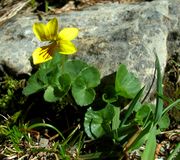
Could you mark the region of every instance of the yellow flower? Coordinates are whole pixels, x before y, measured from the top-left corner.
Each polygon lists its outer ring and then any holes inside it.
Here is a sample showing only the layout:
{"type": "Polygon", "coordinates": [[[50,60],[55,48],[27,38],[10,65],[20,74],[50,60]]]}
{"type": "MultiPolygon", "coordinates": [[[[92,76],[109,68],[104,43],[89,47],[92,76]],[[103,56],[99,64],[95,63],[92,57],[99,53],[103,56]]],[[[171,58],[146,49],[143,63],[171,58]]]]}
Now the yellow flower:
{"type": "Polygon", "coordinates": [[[49,45],[40,47],[36,49],[35,50],[32,54],[33,59],[33,63],[36,64],[42,63],[52,59],[53,54],[57,52],[61,54],[73,54],[77,51],[75,45],[70,41],[76,38],[78,34],[78,29],[76,28],[66,28],[62,29],[58,34],[58,23],[56,18],[54,18],[47,23],[48,24],[39,23],[35,23],[33,26],[33,31],[36,37],[41,41],[50,41],[50,43],[49,45]]]}

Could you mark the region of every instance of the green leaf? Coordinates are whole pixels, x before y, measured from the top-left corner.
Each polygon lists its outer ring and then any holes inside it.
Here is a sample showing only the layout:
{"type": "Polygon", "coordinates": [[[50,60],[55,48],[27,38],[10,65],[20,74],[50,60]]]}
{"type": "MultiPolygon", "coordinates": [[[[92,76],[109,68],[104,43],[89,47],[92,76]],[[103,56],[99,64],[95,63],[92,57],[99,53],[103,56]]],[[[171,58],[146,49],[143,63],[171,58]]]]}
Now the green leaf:
{"type": "Polygon", "coordinates": [[[177,105],[180,105],[180,99],[177,99],[177,100],[168,106],[163,110],[162,116],[165,114],[171,109],[177,105]]]}
{"type": "Polygon", "coordinates": [[[86,160],[97,159],[101,159],[101,158],[103,154],[103,152],[93,152],[95,153],[90,153],[84,154],[79,156],[80,159],[86,160]]]}
{"type": "Polygon", "coordinates": [[[131,137],[135,136],[134,135],[138,130],[139,129],[137,125],[133,123],[127,125],[123,125],[123,126],[118,128],[114,130],[112,130],[113,137],[114,137],[116,141],[122,145],[123,143],[127,143],[127,141],[129,141],[131,137]]]}
{"type": "Polygon", "coordinates": [[[56,53],[54,54],[52,59],[46,62],[41,64],[42,67],[44,64],[44,68],[51,70],[54,70],[52,68],[57,66],[57,65],[61,66],[67,61],[68,57],[67,55],[59,54],[60,53],[56,53]]]}
{"type": "Polygon", "coordinates": [[[120,122],[120,108],[119,107],[115,107],[114,105],[114,114],[115,114],[112,120],[112,130],[115,130],[119,128],[120,122]]]}
{"type": "Polygon", "coordinates": [[[137,94],[135,97],[132,101],[127,110],[124,118],[121,122],[120,127],[124,124],[125,124],[128,118],[133,112],[134,108],[138,102],[143,92],[144,88],[144,86],[137,94]]]}
{"type": "Polygon", "coordinates": [[[125,65],[121,64],[118,69],[118,70],[116,74],[115,85],[115,89],[118,95],[122,96],[126,98],[132,98],[130,99],[134,98],[141,88],[141,86],[140,82],[134,75],[134,74],[128,72],[128,71],[125,65]]]}
{"type": "Polygon", "coordinates": [[[37,74],[33,74],[35,75],[32,75],[29,79],[27,83],[27,85],[23,90],[23,94],[26,96],[28,96],[39,91],[45,87],[45,83],[44,85],[43,83],[38,81],[37,76],[37,74]]]}
{"type": "Polygon", "coordinates": [[[152,125],[152,123],[148,123],[145,128],[141,129],[142,130],[139,134],[137,138],[136,138],[129,148],[129,149],[134,150],[138,148],[143,145],[145,141],[146,141],[150,130],[152,125]]]}
{"type": "Polygon", "coordinates": [[[159,121],[158,124],[161,130],[162,129],[167,129],[168,128],[170,124],[170,120],[168,114],[164,114],[159,121]]]}
{"type": "Polygon", "coordinates": [[[95,98],[95,93],[94,89],[90,88],[88,88],[81,86],[73,85],[72,90],[72,94],[77,104],[81,106],[86,106],[92,103],[95,98]]]}
{"type": "Polygon", "coordinates": [[[54,88],[52,86],[48,86],[44,93],[44,97],[45,101],[50,102],[56,102],[59,98],[54,95],[54,88]]]}
{"type": "Polygon", "coordinates": [[[85,106],[91,104],[95,98],[95,90],[92,88],[95,87],[100,83],[100,75],[96,68],[92,67],[88,67],[81,71],[81,72],[74,82],[72,84],[72,94],[77,104],[81,106],[85,106]]]}
{"type": "Polygon", "coordinates": [[[178,105],[174,107],[178,110],[180,110],[180,104],[179,103],[178,105]]]}
{"type": "Polygon", "coordinates": [[[79,60],[68,60],[70,61],[66,61],[64,65],[64,72],[70,75],[70,77],[72,81],[76,79],[76,78],[82,70],[88,66],[86,63],[79,60]]]}
{"type": "Polygon", "coordinates": [[[99,86],[100,80],[100,74],[98,70],[94,67],[87,67],[81,71],[78,77],[81,77],[85,83],[87,87],[88,88],[92,88],[97,86],[98,84],[99,86]]]}
{"type": "Polygon", "coordinates": [[[26,87],[24,88],[23,93],[27,96],[31,94],[35,93],[42,89],[44,89],[48,86],[50,85],[53,86],[58,84],[58,79],[60,75],[61,77],[62,71],[62,66],[65,61],[66,61],[67,57],[66,55],[60,55],[59,53],[54,55],[53,59],[40,65],[40,66],[37,72],[29,78],[28,82],[26,87]]]}
{"type": "Polygon", "coordinates": [[[110,85],[108,85],[107,87],[106,85],[105,91],[103,92],[105,92],[102,96],[103,101],[107,103],[112,103],[117,101],[118,100],[118,96],[115,91],[114,86],[110,85]]]}
{"type": "Polygon", "coordinates": [[[62,67],[63,69],[63,64],[65,63],[66,59],[66,55],[60,55],[59,53],[54,55],[53,59],[51,59],[51,60],[44,63],[40,65],[40,67],[38,71],[38,79],[42,81],[44,83],[48,85],[52,85],[53,86],[58,84],[58,80],[59,76],[61,76],[63,72],[62,69],[63,71],[62,67]]]}
{"type": "Polygon", "coordinates": [[[59,85],[59,77],[62,76],[62,71],[60,67],[56,66],[57,67],[53,67],[55,68],[45,76],[49,79],[48,80],[47,84],[50,85],[54,86],[59,85]]]}
{"type": "Polygon", "coordinates": [[[168,160],[179,160],[180,158],[180,143],[176,144],[176,147],[175,148],[171,153],[167,159],[168,160]]]}
{"type": "Polygon", "coordinates": [[[44,123],[36,123],[34,124],[33,124],[27,128],[30,130],[38,127],[45,127],[50,128],[56,131],[64,141],[65,139],[63,135],[57,128],[50,124],[44,123]]]}
{"type": "Polygon", "coordinates": [[[114,109],[112,105],[107,105],[106,107],[100,110],[96,111],[95,111],[91,108],[88,109],[85,115],[84,124],[86,134],[91,138],[94,139],[98,138],[110,132],[110,125],[115,113],[114,114],[114,109]]]}
{"type": "Polygon", "coordinates": [[[157,86],[156,91],[158,93],[156,97],[156,106],[155,115],[155,119],[154,121],[155,123],[158,122],[161,117],[163,113],[163,101],[158,95],[158,94],[163,95],[162,82],[162,78],[161,73],[159,60],[157,54],[154,56],[156,56],[156,60],[155,65],[157,72],[157,81],[156,88],[157,86]]]}
{"type": "Polygon", "coordinates": [[[156,141],[156,126],[154,126],[149,133],[148,138],[146,145],[146,147],[142,155],[142,160],[154,160],[155,158],[156,141]]]}
{"type": "Polygon", "coordinates": [[[67,94],[71,86],[71,80],[69,75],[68,74],[65,74],[61,75],[58,79],[58,85],[54,87],[54,95],[57,97],[61,98],[67,94]]]}
{"type": "Polygon", "coordinates": [[[59,54],[55,53],[57,54],[54,54],[53,58],[50,60],[44,63],[40,64],[40,67],[38,71],[40,70],[45,73],[44,74],[46,77],[47,75],[55,70],[59,67],[59,69],[66,60],[66,56],[64,55],[62,55],[58,53],[59,54]]]}
{"type": "Polygon", "coordinates": [[[21,109],[20,111],[16,112],[12,115],[11,116],[10,118],[13,123],[16,123],[18,119],[22,114],[22,113],[21,109]]]}
{"type": "Polygon", "coordinates": [[[138,122],[139,125],[143,125],[144,123],[145,118],[148,116],[151,111],[151,107],[150,104],[144,104],[146,105],[142,105],[142,106],[137,112],[135,116],[135,121],[138,122]]]}
{"type": "MultiPolygon", "coordinates": [[[[44,84],[48,84],[48,80],[47,73],[48,75],[48,70],[44,69],[42,69],[41,66],[37,72],[36,71],[36,76],[38,81],[44,84]]],[[[33,75],[32,74],[32,76],[33,76],[33,75]]]]}
{"type": "Polygon", "coordinates": [[[135,112],[138,112],[142,107],[142,106],[141,102],[138,101],[135,106],[134,109],[135,112]]]}
{"type": "Polygon", "coordinates": [[[66,140],[63,141],[62,145],[64,146],[68,144],[69,141],[72,145],[74,140],[75,139],[72,139],[75,134],[79,128],[79,126],[77,126],[68,136],[66,139],[66,140]]]}

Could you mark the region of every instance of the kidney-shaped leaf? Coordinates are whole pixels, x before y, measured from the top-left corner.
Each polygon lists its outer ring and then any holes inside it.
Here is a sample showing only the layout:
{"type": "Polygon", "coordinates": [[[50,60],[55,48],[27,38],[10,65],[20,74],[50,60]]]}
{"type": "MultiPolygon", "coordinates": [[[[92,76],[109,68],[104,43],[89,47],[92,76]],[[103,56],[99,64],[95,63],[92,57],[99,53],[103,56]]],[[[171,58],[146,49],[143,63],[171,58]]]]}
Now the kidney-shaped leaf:
{"type": "Polygon", "coordinates": [[[69,75],[68,74],[65,74],[61,75],[58,79],[58,86],[57,84],[55,88],[54,86],[54,92],[55,96],[59,97],[60,98],[61,98],[68,93],[69,90],[71,86],[71,80],[69,75]]]}
{"type": "Polygon", "coordinates": [[[115,85],[115,89],[118,95],[122,96],[126,98],[131,98],[131,99],[135,97],[138,92],[141,88],[141,86],[140,82],[135,76],[133,73],[129,73],[125,65],[121,64],[118,69],[117,73],[116,74],[115,85]]]}
{"type": "Polygon", "coordinates": [[[84,81],[80,78],[80,77],[76,79],[75,83],[73,83],[72,88],[72,94],[77,104],[81,106],[85,106],[91,104],[93,101],[95,97],[95,92],[93,88],[87,88],[84,81]]]}
{"type": "Polygon", "coordinates": [[[97,86],[100,82],[100,74],[98,70],[94,67],[87,67],[81,71],[79,75],[79,77],[81,77],[85,83],[87,87],[88,88],[92,88],[97,86]]]}
{"type": "Polygon", "coordinates": [[[54,88],[52,86],[48,86],[44,93],[44,97],[45,101],[50,102],[54,102],[58,100],[58,96],[57,98],[54,94],[54,88]]]}
{"type": "Polygon", "coordinates": [[[158,123],[159,126],[161,130],[167,129],[168,128],[170,124],[170,120],[168,114],[167,113],[163,115],[160,119],[158,123]]]}
{"type": "Polygon", "coordinates": [[[64,72],[70,75],[72,81],[78,76],[82,69],[83,70],[86,66],[87,68],[87,64],[79,60],[70,60],[66,62],[65,61],[64,68],[64,72]]]}
{"type": "Polygon", "coordinates": [[[38,74],[33,74],[35,75],[32,75],[29,79],[27,83],[27,85],[23,90],[23,94],[27,96],[28,96],[39,91],[45,87],[45,84],[39,81],[38,78],[38,74]]]}
{"type": "Polygon", "coordinates": [[[151,104],[145,104],[143,105],[142,105],[140,109],[136,112],[135,119],[135,120],[139,125],[143,125],[145,120],[148,116],[152,110],[151,109],[152,105],[151,107],[151,104]]]}
{"type": "Polygon", "coordinates": [[[81,106],[85,106],[91,104],[93,101],[95,97],[95,90],[93,88],[97,86],[100,82],[100,75],[97,69],[93,67],[86,67],[86,68],[82,70],[78,76],[72,84],[72,94],[77,104],[81,106]]]}
{"type": "Polygon", "coordinates": [[[104,108],[100,110],[96,111],[95,111],[91,108],[88,109],[85,115],[84,125],[86,134],[91,138],[93,139],[98,138],[102,136],[111,131],[110,129],[110,125],[112,120],[114,116],[115,115],[113,106],[109,104],[104,108]]]}

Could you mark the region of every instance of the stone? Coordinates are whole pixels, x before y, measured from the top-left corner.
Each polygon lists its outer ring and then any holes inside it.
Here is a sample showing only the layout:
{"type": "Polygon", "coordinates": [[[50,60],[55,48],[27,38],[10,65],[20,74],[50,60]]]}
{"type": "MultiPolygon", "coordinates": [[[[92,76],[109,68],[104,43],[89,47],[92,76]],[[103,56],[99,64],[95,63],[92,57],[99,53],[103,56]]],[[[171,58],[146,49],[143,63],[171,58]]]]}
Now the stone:
{"type": "Polygon", "coordinates": [[[40,138],[39,145],[39,146],[43,148],[48,147],[49,140],[46,138],[40,138]]]}
{"type": "MultiPolygon", "coordinates": [[[[167,38],[174,32],[180,32],[180,5],[179,0],[154,0],[156,1],[130,4],[109,3],[103,4],[97,4],[81,11],[74,11],[61,14],[44,17],[46,21],[54,17],[58,19],[61,27],[76,27],[80,29],[79,37],[74,42],[78,48],[78,52],[70,58],[79,58],[97,67],[100,71],[102,77],[108,76],[116,71],[120,63],[125,64],[131,72],[132,72],[139,78],[143,85],[146,85],[146,91],[150,87],[153,78],[155,58],[154,54],[157,54],[159,58],[163,75],[168,57],[170,51],[167,47],[172,46],[167,44],[167,38]]],[[[32,15],[25,16],[20,15],[15,17],[1,27],[0,34],[1,39],[0,52],[0,64],[9,68],[17,74],[21,74],[23,73],[30,74],[32,69],[31,59],[31,55],[34,49],[42,44],[37,40],[32,31],[32,27],[33,23],[38,21],[37,17],[32,15]]]]}

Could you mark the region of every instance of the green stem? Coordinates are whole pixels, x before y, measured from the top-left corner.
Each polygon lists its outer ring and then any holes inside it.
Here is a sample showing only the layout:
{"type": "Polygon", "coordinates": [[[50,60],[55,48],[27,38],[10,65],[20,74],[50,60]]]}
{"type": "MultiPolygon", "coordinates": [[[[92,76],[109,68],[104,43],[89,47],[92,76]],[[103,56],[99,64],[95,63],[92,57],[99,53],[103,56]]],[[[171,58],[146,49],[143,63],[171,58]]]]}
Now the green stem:
{"type": "Polygon", "coordinates": [[[54,130],[60,135],[63,140],[65,140],[65,139],[62,133],[55,127],[50,124],[44,123],[37,123],[35,124],[34,124],[28,127],[28,129],[31,129],[39,127],[46,127],[50,128],[54,130]]]}
{"type": "Polygon", "coordinates": [[[68,58],[66,55],[62,55],[61,53],[61,61],[62,71],[62,75],[64,72],[64,65],[68,58]]]}
{"type": "Polygon", "coordinates": [[[48,10],[49,4],[48,0],[45,0],[45,11],[47,14],[48,10]]]}

